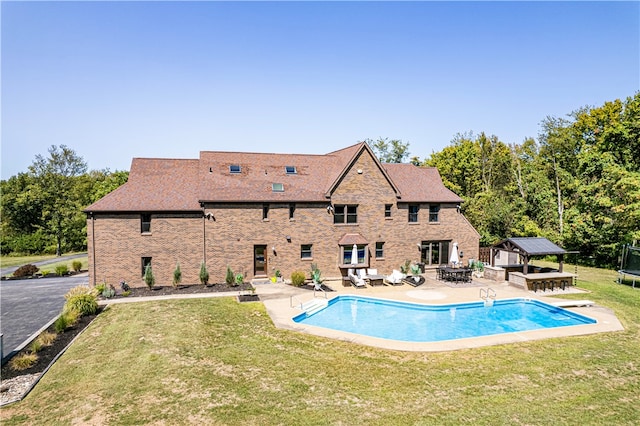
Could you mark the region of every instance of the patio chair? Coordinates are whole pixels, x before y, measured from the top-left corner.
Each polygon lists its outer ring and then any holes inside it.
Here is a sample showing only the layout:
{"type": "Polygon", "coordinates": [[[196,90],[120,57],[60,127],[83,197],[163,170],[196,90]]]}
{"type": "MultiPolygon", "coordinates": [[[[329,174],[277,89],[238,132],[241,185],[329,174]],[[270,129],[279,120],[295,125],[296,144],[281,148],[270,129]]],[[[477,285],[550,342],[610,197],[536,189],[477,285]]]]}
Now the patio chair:
{"type": "Polygon", "coordinates": [[[361,278],[352,273],[349,273],[349,278],[352,285],[357,288],[365,288],[366,286],[365,280],[361,278]]]}
{"type": "Polygon", "coordinates": [[[399,271],[397,270],[393,270],[392,274],[388,275],[384,280],[386,284],[394,285],[403,285],[403,278],[405,278],[405,274],[403,274],[399,271]]]}

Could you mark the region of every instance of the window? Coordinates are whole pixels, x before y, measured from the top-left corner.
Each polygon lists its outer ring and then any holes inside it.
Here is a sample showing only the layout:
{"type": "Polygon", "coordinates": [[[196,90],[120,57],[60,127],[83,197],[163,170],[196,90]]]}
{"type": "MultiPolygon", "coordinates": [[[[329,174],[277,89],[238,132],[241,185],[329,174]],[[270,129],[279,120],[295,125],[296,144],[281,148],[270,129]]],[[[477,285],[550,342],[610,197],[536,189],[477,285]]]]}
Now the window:
{"type": "Polygon", "coordinates": [[[304,244],[302,245],[301,246],[301,259],[312,259],[312,244],[304,244]]]}
{"type": "Polygon", "coordinates": [[[430,205],[429,208],[429,222],[439,222],[439,215],[440,205],[430,205]]]}
{"type": "Polygon", "coordinates": [[[290,203],[289,206],[289,219],[294,219],[294,216],[296,207],[294,203],[290,203]]]}
{"type": "Polygon", "coordinates": [[[386,218],[390,218],[391,216],[391,214],[392,204],[385,204],[384,217],[386,218]]]}
{"type": "Polygon", "coordinates": [[[376,242],[375,255],[376,258],[383,258],[384,256],[384,242],[376,242]]]}
{"type": "Polygon", "coordinates": [[[357,259],[353,263],[353,248],[352,244],[347,246],[341,246],[341,256],[343,265],[360,265],[358,266],[368,265],[368,255],[367,245],[357,245],[357,259]]]}
{"type": "Polygon", "coordinates": [[[241,173],[241,166],[239,165],[230,165],[229,168],[230,173],[234,174],[238,174],[241,173]]]}
{"type": "Polygon", "coordinates": [[[272,183],[272,191],[275,192],[284,192],[284,187],[282,183],[272,183]]]}
{"type": "Polygon", "coordinates": [[[418,222],[418,218],[419,206],[417,205],[409,205],[408,210],[408,221],[411,222],[418,222]]]}
{"type": "Polygon", "coordinates": [[[357,205],[336,205],[334,212],[334,223],[339,224],[346,223],[353,224],[357,223],[357,205]]]}
{"type": "Polygon", "coordinates": [[[151,232],[151,214],[142,214],[141,217],[141,233],[147,233],[151,232]]]}
{"type": "Polygon", "coordinates": [[[285,170],[286,174],[297,174],[297,171],[295,166],[285,166],[285,170]]]}
{"type": "Polygon", "coordinates": [[[146,271],[146,267],[151,265],[151,262],[152,258],[150,257],[142,257],[141,260],[141,264],[142,268],[141,272],[141,276],[144,276],[146,271]]]}
{"type": "Polygon", "coordinates": [[[263,204],[262,211],[262,218],[263,220],[267,220],[268,219],[269,209],[269,205],[267,204],[263,204]]]}

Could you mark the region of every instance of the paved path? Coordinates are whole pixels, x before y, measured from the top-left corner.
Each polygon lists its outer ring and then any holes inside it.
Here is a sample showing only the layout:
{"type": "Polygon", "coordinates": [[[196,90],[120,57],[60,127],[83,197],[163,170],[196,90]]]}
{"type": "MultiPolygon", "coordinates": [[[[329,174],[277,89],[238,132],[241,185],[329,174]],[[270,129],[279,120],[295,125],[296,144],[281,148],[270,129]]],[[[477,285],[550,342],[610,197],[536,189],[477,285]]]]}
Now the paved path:
{"type": "MultiPolygon", "coordinates": [[[[77,254],[57,257],[50,259],[37,262],[33,262],[34,265],[39,267],[42,266],[67,260],[71,260],[87,256],[87,253],[81,253],[77,254]]],[[[5,276],[10,274],[14,272],[20,266],[9,267],[0,269],[0,275],[5,276]]]]}
{"type": "Polygon", "coordinates": [[[0,281],[0,310],[1,314],[0,331],[3,336],[3,358],[19,347],[22,343],[39,330],[60,313],[65,302],[64,296],[70,288],[80,285],[88,285],[88,278],[87,274],[76,275],[78,276],[0,281]]]}

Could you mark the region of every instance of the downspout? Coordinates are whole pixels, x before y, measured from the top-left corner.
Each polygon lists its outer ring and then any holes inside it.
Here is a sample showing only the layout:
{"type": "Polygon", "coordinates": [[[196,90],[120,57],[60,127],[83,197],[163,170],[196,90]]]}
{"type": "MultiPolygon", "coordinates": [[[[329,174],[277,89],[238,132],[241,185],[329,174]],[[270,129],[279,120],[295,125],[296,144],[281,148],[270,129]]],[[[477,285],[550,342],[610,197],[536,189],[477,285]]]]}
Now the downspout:
{"type": "Polygon", "coordinates": [[[202,212],[203,212],[202,218],[203,222],[203,256],[202,256],[204,264],[206,265],[206,220],[205,207],[204,203],[201,203],[202,212]]]}
{"type": "Polygon", "coordinates": [[[93,271],[92,276],[92,280],[93,282],[92,284],[95,288],[96,280],[96,259],[95,236],[95,217],[92,211],[90,214],[91,219],[92,239],[92,269],[93,271]]]}

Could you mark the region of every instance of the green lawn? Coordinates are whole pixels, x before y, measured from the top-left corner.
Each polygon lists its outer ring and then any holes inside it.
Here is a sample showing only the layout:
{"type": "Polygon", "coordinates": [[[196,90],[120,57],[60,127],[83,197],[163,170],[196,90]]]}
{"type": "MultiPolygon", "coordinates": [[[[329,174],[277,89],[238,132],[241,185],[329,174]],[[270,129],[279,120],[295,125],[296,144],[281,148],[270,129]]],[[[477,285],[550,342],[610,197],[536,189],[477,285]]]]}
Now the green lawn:
{"type": "MultiPolygon", "coordinates": [[[[57,255],[31,255],[29,256],[2,256],[0,259],[0,264],[2,268],[6,268],[16,266],[20,266],[45,260],[56,259],[57,255]]],[[[70,261],[56,262],[57,263],[43,266],[40,268],[48,270],[54,271],[56,266],[62,264],[67,264],[70,270],[72,270],[71,265],[73,260],[70,261]]],[[[86,269],[88,264],[88,257],[86,256],[75,260],[79,260],[83,262],[83,269],[86,269]]],[[[76,254],[78,253],[67,253],[62,256],[76,254]]]]}
{"type": "Polygon", "coordinates": [[[92,424],[357,425],[486,425],[520,424],[525,425],[636,425],[640,416],[640,291],[613,283],[611,271],[594,280],[585,269],[579,285],[592,291],[588,298],[615,310],[626,331],[585,336],[551,339],[443,353],[409,353],[372,348],[274,328],[261,303],[238,304],[234,299],[199,299],[116,305],[104,312],[51,369],[24,401],[1,409],[2,426],[20,424],[92,424]]]}

